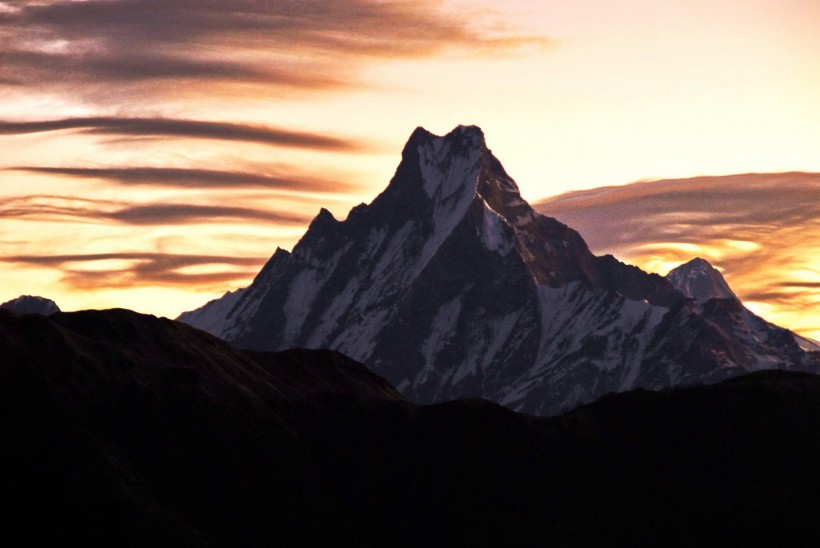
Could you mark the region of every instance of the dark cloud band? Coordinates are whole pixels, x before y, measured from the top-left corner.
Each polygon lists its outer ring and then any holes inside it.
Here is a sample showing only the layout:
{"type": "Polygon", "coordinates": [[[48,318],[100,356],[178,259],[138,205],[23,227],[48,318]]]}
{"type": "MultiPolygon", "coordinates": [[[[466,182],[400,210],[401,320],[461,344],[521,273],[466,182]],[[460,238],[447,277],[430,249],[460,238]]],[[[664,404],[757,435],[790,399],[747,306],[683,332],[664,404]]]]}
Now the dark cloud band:
{"type": "Polygon", "coordinates": [[[223,221],[239,221],[247,223],[294,224],[307,224],[310,217],[293,213],[234,206],[186,204],[161,202],[145,204],[139,204],[48,196],[26,196],[18,198],[12,198],[0,202],[0,215],[8,219],[57,220],[73,222],[112,222],[133,226],[156,225],[178,225],[192,223],[223,221]]]}
{"type": "Polygon", "coordinates": [[[364,0],[212,0],[208,2],[185,0],[90,0],[82,2],[59,0],[42,2],[26,1],[15,3],[14,8],[0,12],[0,74],[14,74],[13,86],[87,93],[91,87],[98,101],[111,94],[157,95],[177,91],[189,94],[197,92],[196,86],[182,89],[168,85],[177,82],[231,85],[261,84],[270,87],[297,87],[301,90],[337,88],[354,84],[351,72],[369,59],[421,57],[457,47],[467,51],[509,51],[526,44],[545,44],[545,39],[504,31],[490,31],[475,24],[480,19],[444,9],[441,3],[433,0],[415,2],[364,0]]]}
{"type": "Polygon", "coordinates": [[[140,185],[166,187],[212,189],[258,188],[274,190],[296,190],[304,192],[340,192],[350,189],[349,185],[340,182],[315,179],[303,176],[269,175],[247,172],[180,168],[133,167],[125,168],[72,168],[54,167],[16,166],[6,169],[14,171],[81,178],[102,179],[124,185],[140,185]]]}
{"type": "Polygon", "coordinates": [[[557,218],[579,231],[593,249],[633,248],[646,243],[663,242],[697,243],[711,238],[742,239],[746,236],[756,239],[775,230],[820,222],[820,175],[803,173],[752,174],[723,177],[706,177],[682,180],[668,180],[568,193],[536,204],[540,212],[557,218]]]}
{"type": "Polygon", "coordinates": [[[4,262],[56,268],[62,272],[62,282],[75,289],[114,288],[132,288],[138,286],[165,286],[237,283],[245,282],[256,272],[264,261],[256,258],[209,255],[149,253],[102,253],[100,254],[77,254],[41,256],[35,255],[10,256],[0,258],[4,262]],[[93,264],[112,260],[124,261],[129,265],[125,268],[96,268],[92,270],[85,270],[76,267],[83,264],[93,264]],[[202,266],[210,267],[208,272],[186,272],[181,269],[202,266]]]}
{"type": "Polygon", "coordinates": [[[20,263],[58,266],[69,263],[77,263],[118,260],[135,261],[142,261],[173,268],[211,264],[253,266],[260,263],[260,259],[216,255],[150,253],[130,252],[115,252],[113,253],[81,254],[47,255],[20,255],[4,257],[2,261],[20,263]]]}
{"type": "Polygon", "coordinates": [[[107,117],[87,117],[34,121],[0,121],[0,134],[23,134],[78,129],[100,134],[141,137],[147,136],[192,138],[250,142],[264,144],[288,147],[334,151],[348,151],[365,149],[366,145],[356,141],[313,133],[288,130],[257,125],[167,118],[129,118],[107,117]]]}

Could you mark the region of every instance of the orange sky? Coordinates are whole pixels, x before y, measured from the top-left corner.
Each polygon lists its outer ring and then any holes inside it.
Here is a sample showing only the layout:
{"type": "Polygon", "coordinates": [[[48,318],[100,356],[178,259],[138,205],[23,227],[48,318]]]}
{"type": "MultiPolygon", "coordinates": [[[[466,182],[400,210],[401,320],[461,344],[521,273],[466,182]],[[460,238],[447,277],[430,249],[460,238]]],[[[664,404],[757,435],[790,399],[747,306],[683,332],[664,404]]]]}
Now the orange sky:
{"type": "MultiPolygon", "coordinates": [[[[756,172],[820,172],[820,100],[820,4],[814,0],[726,0],[678,2],[623,1],[391,2],[369,0],[246,2],[229,1],[91,0],[83,2],[0,2],[0,259],[3,269],[0,302],[24,293],[53,297],[63,309],[121,306],[172,317],[228,290],[247,284],[277,246],[290,248],[321,206],[343,219],[351,206],[371,199],[389,182],[404,142],[416,125],[443,134],[459,123],[481,125],[491,147],[531,201],[572,191],[649,179],[756,172]]],[[[820,337],[820,313],[810,306],[789,312],[770,290],[754,290],[756,309],[815,338],[820,337]]],[[[795,224],[776,245],[805,255],[804,239],[819,239],[817,217],[792,216],[776,221],[795,224]]],[[[779,279],[793,277],[809,303],[817,303],[820,266],[809,260],[794,270],[779,268],[779,279]]],[[[710,239],[697,248],[680,247],[675,260],[708,247],[717,255],[732,252],[732,238],[710,239]]],[[[637,251],[618,248],[620,256],[653,268],[637,251]]],[[[748,287],[752,280],[727,273],[730,282],[748,287]]]]}

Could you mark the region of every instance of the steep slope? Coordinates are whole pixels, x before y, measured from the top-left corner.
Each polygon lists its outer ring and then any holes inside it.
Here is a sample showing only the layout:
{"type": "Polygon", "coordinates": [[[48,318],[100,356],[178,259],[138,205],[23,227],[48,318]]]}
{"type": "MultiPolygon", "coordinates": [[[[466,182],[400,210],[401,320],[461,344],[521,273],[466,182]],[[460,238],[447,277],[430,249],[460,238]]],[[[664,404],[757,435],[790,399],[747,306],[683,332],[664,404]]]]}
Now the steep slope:
{"type": "Polygon", "coordinates": [[[422,408],[402,400],[390,386],[363,367],[333,352],[298,350],[275,354],[243,353],[204,333],[178,323],[119,310],[37,316],[0,313],[0,422],[6,449],[0,456],[3,534],[25,545],[139,546],[324,546],[344,543],[359,546],[503,545],[706,544],[724,541],[758,544],[816,544],[820,479],[820,378],[805,373],[766,372],[707,387],[612,395],[560,417],[536,419],[482,400],[462,400],[422,408]]]}
{"type": "MultiPolygon", "coordinates": [[[[713,381],[754,368],[760,363],[742,354],[730,333],[717,330],[664,278],[621,263],[611,256],[595,257],[577,232],[554,219],[536,213],[521,197],[517,186],[490,151],[479,128],[462,126],[440,138],[418,127],[405,146],[400,164],[387,189],[370,204],[357,206],[342,223],[322,209],[291,254],[279,249],[231,307],[220,299],[178,319],[206,329],[242,348],[276,350],[290,347],[333,348],[369,365],[413,400],[425,403],[472,396],[485,397],[526,412],[553,413],[610,392],[638,387],[660,388],[680,383],[713,381]]],[[[798,369],[810,366],[797,345],[785,346],[779,366],[798,369]]]]}

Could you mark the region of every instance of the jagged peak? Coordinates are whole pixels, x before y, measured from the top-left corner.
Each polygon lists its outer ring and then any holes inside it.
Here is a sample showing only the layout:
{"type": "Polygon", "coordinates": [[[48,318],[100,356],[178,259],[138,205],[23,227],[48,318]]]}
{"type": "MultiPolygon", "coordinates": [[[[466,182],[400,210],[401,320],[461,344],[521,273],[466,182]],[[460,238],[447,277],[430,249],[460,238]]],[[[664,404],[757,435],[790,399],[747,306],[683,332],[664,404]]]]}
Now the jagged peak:
{"type": "Polygon", "coordinates": [[[330,211],[326,208],[322,207],[317,215],[313,221],[314,223],[318,222],[322,223],[329,222],[338,222],[330,211]]]}
{"type": "Polygon", "coordinates": [[[472,151],[480,151],[486,148],[486,143],[484,133],[480,127],[475,125],[458,125],[443,136],[435,134],[421,126],[415,128],[405,146],[403,156],[407,156],[408,151],[412,155],[417,151],[419,146],[430,146],[441,152],[443,148],[445,154],[463,155],[472,151]]]}
{"type": "Polygon", "coordinates": [[[477,146],[486,146],[485,137],[483,131],[479,126],[473,125],[459,125],[449,132],[444,138],[452,140],[457,139],[463,143],[471,143],[477,146]]]}
{"type": "Polygon", "coordinates": [[[484,157],[491,154],[487,148],[483,131],[477,125],[459,125],[443,136],[435,134],[420,126],[413,131],[402,152],[402,160],[393,178],[385,191],[374,203],[382,201],[390,202],[397,200],[406,205],[424,197],[437,201],[456,195],[474,197],[484,157]]]}
{"type": "Polygon", "coordinates": [[[309,226],[309,230],[316,229],[320,229],[334,226],[340,223],[329,210],[325,208],[321,208],[318,214],[311,222],[309,226]]]}
{"type": "Polygon", "coordinates": [[[421,126],[415,128],[404,147],[402,155],[405,160],[414,158],[419,151],[419,147],[432,147],[437,151],[445,149],[445,153],[451,153],[461,155],[473,150],[480,151],[486,147],[484,134],[480,127],[473,125],[459,125],[443,136],[433,133],[421,126]]]}
{"type": "Polygon", "coordinates": [[[700,301],[704,301],[714,298],[738,300],[721,273],[708,261],[699,257],[695,258],[671,270],[666,276],[673,286],[687,297],[700,301]]]}
{"type": "Polygon", "coordinates": [[[448,191],[458,190],[454,178],[450,176],[454,170],[463,169],[465,164],[475,165],[477,174],[478,159],[484,147],[483,132],[475,126],[458,126],[444,136],[436,135],[419,125],[411,134],[403,149],[401,161],[387,188],[370,204],[388,207],[392,211],[397,202],[401,202],[403,208],[422,200],[450,195],[451,192],[439,192],[442,184],[449,182],[448,191]]]}

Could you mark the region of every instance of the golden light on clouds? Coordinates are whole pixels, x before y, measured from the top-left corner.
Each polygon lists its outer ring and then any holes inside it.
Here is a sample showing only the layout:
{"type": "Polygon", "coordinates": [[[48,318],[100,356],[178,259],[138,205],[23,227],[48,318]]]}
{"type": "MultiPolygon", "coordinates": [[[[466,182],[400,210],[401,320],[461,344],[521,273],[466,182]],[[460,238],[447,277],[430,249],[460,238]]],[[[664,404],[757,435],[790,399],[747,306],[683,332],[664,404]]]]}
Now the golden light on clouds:
{"type": "Polygon", "coordinates": [[[752,309],[771,321],[815,339],[820,339],[820,173],[785,173],[781,174],[756,174],[650,182],[565,194],[540,203],[538,209],[578,229],[596,253],[612,253],[622,260],[661,274],[695,257],[703,257],[719,269],[737,295],[752,309]]]}
{"type": "MultiPolygon", "coordinates": [[[[171,316],[248,282],[277,246],[290,249],[322,206],[342,219],[357,202],[369,201],[389,182],[404,142],[417,125],[442,134],[462,123],[482,126],[490,146],[530,199],[646,178],[756,172],[820,171],[820,106],[815,95],[820,86],[820,10],[815,2],[716,0],[712,2],[562,1],[421,0],[414,2],[364,0],[180,1],[142,0],[30,1],[0,3],[0,302],[26,293],[53,297],[63,309],[121,306],[171,316]]],[[[651,239],[641,239],[645,227],[623,222],[613,246],[619,257],[660,272],[698,253],[718,263],[738,292],[772,312],[774,322],[816,288],[817,265],[805,257],[817,256],[816,218],[804,213],[812,198],[797,190],[804,207],[782,206],[772,191],[766,195],[775,213],[752,207],[749,214],[715,216],[711,195],[665,189],[667,204],[658,204],[636,184],[627,211],[656,220],[651,239]],[[771,255],[764,272],[782,262],[782,286],[758,286],[755,260],[771,255]],[[771,256],[774,234],[778,235],[781,251],[771,256]]],[[[585,196],[589,214],[604,222],[613,214],[608,191],[585,196]]],[[[595,228],[577,227],[584,236],[597,243],[595,228]]]]}

